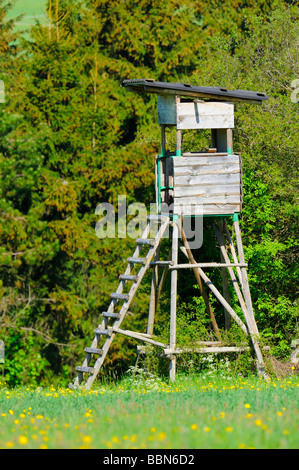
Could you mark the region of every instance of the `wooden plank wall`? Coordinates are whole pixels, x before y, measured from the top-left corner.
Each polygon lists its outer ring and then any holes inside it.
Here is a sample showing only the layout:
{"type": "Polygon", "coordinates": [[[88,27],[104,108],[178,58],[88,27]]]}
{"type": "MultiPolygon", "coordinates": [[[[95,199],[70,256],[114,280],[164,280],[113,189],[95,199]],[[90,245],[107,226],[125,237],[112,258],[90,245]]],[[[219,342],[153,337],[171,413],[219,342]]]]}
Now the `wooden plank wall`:
{"type": "Polygon", "coordinates": [[[160,125],[177,126],[177,129],[223,129],[234,128],[234,107],[233,103],[221,102],[203,102],[196,100],[186,102],[182,101],[177,102],[176,97],[174,96],[168,96],[158,95],[157,99],[158,109],[158,122],[160,125]]]}
{"type": "Polygon", "coordinates": [[[181,157],[173,157],[174,181],[174,213],[181,214],[182,212],[186,215],[196,214],[211,215],[231,214],[241,211],[242,199],[242,184],[240,159],[239,155],[229,155],[225,153],[186,153],[181,157]]]}
{"type": "Polygon", "coordinates": [[[234,128],[234,105],[230,103],[216,102],[208,102],[203,103],[195,100],[194,102],[182,102],[177,105],[177,129],[221,129],[234,128]]]}

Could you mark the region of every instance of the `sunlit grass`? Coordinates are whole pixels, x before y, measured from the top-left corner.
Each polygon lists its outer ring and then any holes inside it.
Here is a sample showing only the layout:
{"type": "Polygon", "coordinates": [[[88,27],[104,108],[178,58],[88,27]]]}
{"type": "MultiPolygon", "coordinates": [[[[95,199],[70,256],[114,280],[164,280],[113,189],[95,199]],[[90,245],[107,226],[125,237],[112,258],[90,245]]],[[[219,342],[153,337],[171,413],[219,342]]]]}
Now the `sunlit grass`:
{"type": "Polygon", "coordinates": [[[16,18],[22,15],[22,17],[16,24],[16,29],[20,29],[22,30],[30,27],[34,25],[36,20],[38,20],[42,23],[46,23],[46,0],[16,0],[16,2],[12,9],[8,13],[8,18],[16,18]]]}
{"type": "Polygon", "coordinates": [[[295,377],[267,382],[258,378],[218,379],[204,380],[194,377],[179,377],[175,383],[171,384],[162,381],[124,380],[115,384],[96,387],[92,390],[72,390],[65,388],[17,388],[10,390],[3,386],[0,390],[0,448],[85,448],[122,449],[131,448],[156,449],[249,448],[298,448],[299,443],[298,432],[299,419],[298,396],[299,378],[295,377]]]}

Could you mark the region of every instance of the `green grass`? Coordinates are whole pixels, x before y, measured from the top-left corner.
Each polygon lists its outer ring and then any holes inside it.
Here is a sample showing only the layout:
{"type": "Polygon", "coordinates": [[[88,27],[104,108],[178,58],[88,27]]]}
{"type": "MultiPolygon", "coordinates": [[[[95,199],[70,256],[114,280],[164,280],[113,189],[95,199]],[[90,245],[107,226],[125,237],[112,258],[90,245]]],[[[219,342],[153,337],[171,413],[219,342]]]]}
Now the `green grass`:
{"type": "Polygon", "coordinates": [[[299,378],[294,376],[289,379],[265,381],[256,377],[231,379],[207,379],[181,376],[174,384],[168,384],[156,379],[142,380],[125,380],[113,385],[97,386],[92,391],[61,389],[49,389],[17,388],[10,390],[3,386],[0,390],[0,448],[50,448],[143,449],[232,449],[245,448],[268,449],[294,449],[299,447],[298,427],[299,423],[299,378]]]}
{"type": "Polygon", "coordinates": [[[20,15],[24,15],[20,22],[17,22],[16,27],[22,29],[27,28],[33,25],[35,21],[35,19],[39,19],[41,22],[45,18],[46,0],[17,0],[15,6],[11,10],[8,15],[9,18],[14,18],[20,15]]]}

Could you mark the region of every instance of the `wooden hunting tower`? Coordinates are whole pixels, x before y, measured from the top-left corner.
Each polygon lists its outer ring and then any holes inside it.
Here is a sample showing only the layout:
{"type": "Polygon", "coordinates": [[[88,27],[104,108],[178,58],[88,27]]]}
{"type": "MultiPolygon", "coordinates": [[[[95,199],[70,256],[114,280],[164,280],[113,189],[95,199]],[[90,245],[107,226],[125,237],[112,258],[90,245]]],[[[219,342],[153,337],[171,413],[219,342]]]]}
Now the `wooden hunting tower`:
{"type": "Polygon", "coordinates": [[[159,347],[170,362],[169,374],[171,380],[175,380],[176,355],[189,350],[176,347],[177,274],[179,269],[193,269],[211,321],[217,341],[198,341],[198,347],[191,350],[200,353],[216,353],[245,350],[249,347],[224,346],[206,290],[207,286],[224,307],[227,326],[232,318],[251,340],[256,355],[258,372],[266,377],[263,359],[259,344],[259,335],[252,306],[238,218],[242,208],[242,168],[240,155],[233,152],[234,104],[240,102],[260,104],[269,98],[262,93],[213,87],[201,87],[178,83],[167,83],[144,79],[122,81],[122,85],[131,91],[139,93],[153,93],[157,95],[158,123],[161,129],[161,153],[156,158],[156,195],[157,215],[150,215],[143,236],[136,240],[137,247],[127,266],[125,273],[119,276],[120,282],[117,291],[111,294],[111,301],[100,325],[95,331],[95,336],[90,348],[85,348],[86,356],[83,365],[77,367],[78,375],[72,387],[78,386],[83,380],[83,374],[87,374],[85,387],[90,388],[102,365],[115,334],[119,333],[159,347]],[[184,217],[211,217],[220,249],[220,262],[196,262],[184,229],[184,217]],[[120,328],[136,291],[146,271],[153,269],[147,328],[146,332],[136,332],[120,328]],[[156,307],[168,271],[171,277],[170,331],[169,344],[158,342],[153,333],[156,307]],[[211,129],[211,145],[203,152],[184,152],[182,145],[182,131],[189,129],[211,129]],[[172,247],[168,260],[159,260],[160,244],[167,227],[172,227],[172,247]],[[223,285],[222,294],[208,277],[203,268],[221,268],[223,285]],[[228,290],[228,272],[245,320],[241,319],[231,305],[228,290]],[[173,152],[167,149],[166,128],[176,128],[176,148],[173,152]],[[186,264],[178,263],[179,242],[181,250],[188,259],[186,264]],[[226,217],[232,217],[234,236],[229,233],[226,217]],[[159,267],[164,270],[159,278],[159,267]],[[125,292],[128,282],[131,287],[125,292]],[[153,231],[155,225],[154,237],[150,238],[153,231]],[[140,256],[147,249],[147,255],[140,256]],[[95,364],[91,364],[95,356],[95,364]]]}

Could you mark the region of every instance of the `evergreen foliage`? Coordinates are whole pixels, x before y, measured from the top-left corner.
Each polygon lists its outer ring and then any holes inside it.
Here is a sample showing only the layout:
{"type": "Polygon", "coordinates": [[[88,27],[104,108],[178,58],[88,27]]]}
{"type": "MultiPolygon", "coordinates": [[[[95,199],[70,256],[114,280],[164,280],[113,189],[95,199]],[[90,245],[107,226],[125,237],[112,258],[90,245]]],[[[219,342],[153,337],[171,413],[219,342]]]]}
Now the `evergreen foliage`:
{"type": "MultiPolygon", "coordinates": [[[[25,37],[14,29],[14,22],[6,17],[14,3],[0,0],[0,79],[5,82],[6,104],[0,104],[1,119],[0,126],[0,336],[5,341],[6,351],[4,370],[8,384],[46,383],[55,379],[69,381],[77,364],[82,362],[83,348],[87,346],[113,291],[134,244],[131,239],[97,239],[94,228],[97,220],[95,209],[100,202],[111,202],[117,210],[118,195],[126,195],[128,202],[154,203],[154,156],[159,148],[159,129],[156,123],[156,97],[129,94],[119,83],[126,78],[144,78],[265,91],[271,99],[261,107],[236,105],[235,149],[241,152],[244,166],[244,206],[242,220],[254,306],[261,334],[274,346],[273,352],[281,357],[289,355],[291,341],[298,333],[298,203],[298,104],[291,102],[291,82],[298,77],[298,5],[294,2],[278,2],[274,0],[247,1],[143,0],[105,0],[87,1],[53,0],[47,2],[48,24],[36,23],[25,37]]],[[[179,321],[183,323],[204,313],[192,276],[186,275],[185,288],[180,294],[179,321]],[[195,299],[188,304],[189,295],[195,299]]],[[[119,371],[135,359],[135,344],[120,338],[115,343],[107,361],[108,366],[119,371]]],[[[133,320],[136,328],[145,327],[149,282],[141,291],[131,308],[137,313],[133,320]]],[[[161,298],[160,325],[168,315],[168,299],[166,295],[161,298]]],[[[194,141],[194,136],[186,134],[186,143],[194,141]]],[[[205,318],[199,331],[207,331],[205,318]]],[[[205,248],[214,244],[207,237],[205,248]]]]}

